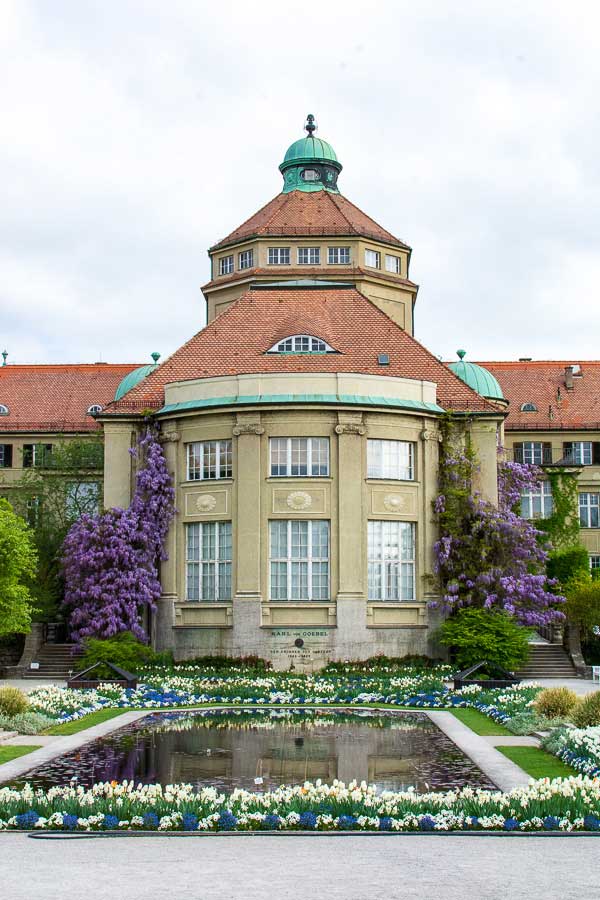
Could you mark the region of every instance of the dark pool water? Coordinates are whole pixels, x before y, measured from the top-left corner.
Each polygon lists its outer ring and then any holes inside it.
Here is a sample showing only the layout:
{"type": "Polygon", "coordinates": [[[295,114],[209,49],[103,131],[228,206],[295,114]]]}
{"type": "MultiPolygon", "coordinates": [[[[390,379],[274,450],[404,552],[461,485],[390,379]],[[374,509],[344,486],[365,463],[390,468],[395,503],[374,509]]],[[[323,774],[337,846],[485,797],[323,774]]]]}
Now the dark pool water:
{"type": "Polygon", "coordinates": [[[332,711],[280,710],[225,710],[206,712],[155,713],[28,773],[13,784],[20,786],[26,782],[42,788],[69,782],[73,778],[86,787],[98,781],[133,779],[137,783],[163,783],[189,782],[199,787],[210,785],[228,793],[237,787],[262,792],[283,784],[296,784],[319,779],[329,783],[336,778],[347,783],[354,780],[375,784],[378,790],[404,790],[413,786],[417,791],[449,789],[464,786],[494,787],[486,777],[424,713],[398,713],[383,714],[368,710],[358,714],[332,711]]]}

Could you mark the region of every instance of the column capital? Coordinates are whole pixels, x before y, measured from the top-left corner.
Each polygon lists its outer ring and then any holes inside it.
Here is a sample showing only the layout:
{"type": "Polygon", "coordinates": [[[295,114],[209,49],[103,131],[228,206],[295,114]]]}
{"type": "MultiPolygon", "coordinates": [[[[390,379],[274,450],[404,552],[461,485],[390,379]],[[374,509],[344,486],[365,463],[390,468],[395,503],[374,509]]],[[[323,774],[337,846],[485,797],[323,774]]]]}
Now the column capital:
{"type": "Polygon", "coordinates": [[[361,436],[366,434],[366,428],[364,425],[356,423],[345,423],[336,425],[334,430],[336,434],[340,435],[344,434],[361,436]]]}
{"type": "Polygon", "coordinates": [[[232,430],[233,435],[236,436],[247,434],[261,435],[265,432],[265,428],[261,424],[250,422],[248,423],[239,423],[234,426],[232,430]]]}

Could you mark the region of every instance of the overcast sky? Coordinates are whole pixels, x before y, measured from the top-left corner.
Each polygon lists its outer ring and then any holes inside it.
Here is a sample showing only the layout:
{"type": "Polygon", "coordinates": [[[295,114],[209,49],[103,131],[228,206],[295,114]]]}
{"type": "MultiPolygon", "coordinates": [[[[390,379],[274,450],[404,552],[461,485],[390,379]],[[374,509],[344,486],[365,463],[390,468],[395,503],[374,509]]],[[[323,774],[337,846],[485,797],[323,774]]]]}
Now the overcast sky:
{"type": "Polygon", "coordinates": [[[416,336],[435,353],[450,359],[463,346],[471,359],[544,358],[600,358],[600,37],[600,8],[596,2],[462,0],[341,2],[159,0],[0,0],[0,341],[12,362],[147,362],[154,349],[167,356],[205,324],[201,285],[210,278],[206,250],[281,190],[278,166],[288,145],[301,135],[306,113],[315,113],[321,136],[332,143],[344,168],[339,180],[341,192],[413,248],[411,276],[420,286],[416,310],[416,336]]]}

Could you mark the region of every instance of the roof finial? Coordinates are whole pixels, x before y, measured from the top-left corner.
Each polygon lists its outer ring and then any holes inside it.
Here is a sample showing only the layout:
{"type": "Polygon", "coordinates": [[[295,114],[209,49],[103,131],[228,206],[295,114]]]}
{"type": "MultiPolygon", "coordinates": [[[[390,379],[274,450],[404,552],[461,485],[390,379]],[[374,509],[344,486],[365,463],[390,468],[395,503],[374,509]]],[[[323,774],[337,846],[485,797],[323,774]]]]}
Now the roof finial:
{"type": "Polygon", "coordinates": [[[2,366],[6,366],[7,364],[8,351],[6,350],[4,350],[1,355],[2,355],[3,361],[2,366]]]}
{"type": "Polygon", "coordinates": [[[466,351],[464,349],[460,349],[456,351],[457,355],[461,361],[462,361],[465,355],[466,355],[466,351]]]}
{"type": "Polygon", "coordinates": [[[159,359],[160,359],[161,354],[155,351],[151,353],[151,357],[155,363],[153,364],[157,364],[159,359]]]}
{"type": "Polygon", "coordinates": [[[313,137],[313,132],[316,130],[317,126],[314,115],[309,113],[307,116],[307,120],[305,125],[305,129],[308,133],[309,137],[313,137]]]}

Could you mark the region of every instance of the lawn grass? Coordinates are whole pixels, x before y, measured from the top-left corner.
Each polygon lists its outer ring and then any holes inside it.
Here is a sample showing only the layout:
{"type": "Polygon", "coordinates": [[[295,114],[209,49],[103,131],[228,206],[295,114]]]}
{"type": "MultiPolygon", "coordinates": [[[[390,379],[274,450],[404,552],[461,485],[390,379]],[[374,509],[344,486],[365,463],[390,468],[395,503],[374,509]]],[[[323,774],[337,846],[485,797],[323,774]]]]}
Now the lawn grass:
{"type": "Polygon", "coordinates": [[[578,774],[575,770],[553,755],[534,746],[496,746],[495,748],[521,768],[533,778],[565,778],[578,774]]]}
{"type": "Polygon", "coordinates": [[[469,708],[461,708],[452,710],[454,716],[478,735],[486,736],[503,735],[503,736],[512,734],[508,729],[487,716],[478,710],[469,708]]]}
{"type": "Polygon", "coordinates": [[[52,726],[45,731],[44,734],[53,735],[72,735],[120,715],[131,710],[119,708],[105,708],[88,714],[80,719],[52,726]]]}
{"type": "Polygon", "coordinates": [[[0,745],[0,764],[5,763],[34,751],[40,749],[40,745],[0,745]]]}

